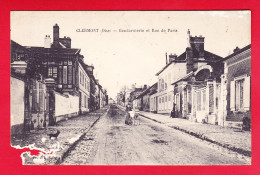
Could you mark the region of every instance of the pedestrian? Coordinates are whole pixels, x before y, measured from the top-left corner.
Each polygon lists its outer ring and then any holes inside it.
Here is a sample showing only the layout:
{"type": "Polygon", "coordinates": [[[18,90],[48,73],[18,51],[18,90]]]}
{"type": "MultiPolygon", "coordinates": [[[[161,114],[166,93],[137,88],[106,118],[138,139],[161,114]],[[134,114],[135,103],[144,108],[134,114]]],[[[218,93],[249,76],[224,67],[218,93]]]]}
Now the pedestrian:
{"type": "Polygon", "coordinates": [[[176,105],[173,101],[173,109],[172,109],[170,117],[175,118],[175,109],[176,105]]]}
{"type": "Polygon", "coordinates": [[[132,123],[131,117],[129,111],[131,111],[131,106],[128,104],[126,107],[126,115],[125,124],[129,125],[133,124],[132,123]]]}

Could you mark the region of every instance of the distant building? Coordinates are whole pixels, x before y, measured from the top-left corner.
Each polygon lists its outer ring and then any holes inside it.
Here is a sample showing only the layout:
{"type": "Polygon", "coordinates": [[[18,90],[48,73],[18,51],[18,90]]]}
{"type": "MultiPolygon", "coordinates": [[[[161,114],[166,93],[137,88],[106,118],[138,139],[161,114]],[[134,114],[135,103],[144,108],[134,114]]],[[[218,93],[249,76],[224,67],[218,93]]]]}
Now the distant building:
{"type": "Polygon", "coordinates": [[[150,99],[150,112],[157,113],[158,109],[158,100],[157,93],[158,87],[158,83],[156,83],[150,87],[149,97],[150,99]]]}
{"type": "Polygon", "coordinates": [[[90,107],[89,103],[90,99],[90,77],[89,73],[86,68],[86,66],[82,60],[79,60],[78,66],[78,70],[77,81],[79,89],[79,109],[80,114],[82,114],[90,111],[90,107]]]}
{"type": "Polygon", "coordinates": [[[116,102],[111,98],[109,98],[108,103],[109,104],[114,104],[116,102]]]}
{"type": "Polygon", "coordinates": [[[137,103],[137,108],[140,110],[150,112],[152,110],[153,112],[155,107],[154,104],[154,100],[156,100],[152,97],[151,99],[151,95],[155,94],[157,91],[157,83],[154,84],[143,91],[140,95],[136,97],[137,103]]]}
{"type": "Polygon", "coordinates": [[[180,55],[182,56],[177,57],[177,55],[169,55],[169,60],[168,62],[168,57],[166,53],[166,65],[155,75],[158,76],[158,86],[157,93],[158,105],[157,112],[160,113],[168,113],[172,110],[174,98],[174,88],[171,84],[186,74],[186,63],[185,54],[180,55]]]}

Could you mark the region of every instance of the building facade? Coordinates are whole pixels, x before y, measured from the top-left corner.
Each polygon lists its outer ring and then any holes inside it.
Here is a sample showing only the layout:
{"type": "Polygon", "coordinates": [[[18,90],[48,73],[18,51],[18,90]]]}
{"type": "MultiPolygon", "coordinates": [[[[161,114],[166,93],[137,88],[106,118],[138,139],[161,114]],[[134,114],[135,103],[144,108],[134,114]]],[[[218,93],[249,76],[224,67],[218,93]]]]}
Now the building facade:
{"type": "Polygon", "coordinates": [[[85,67],[84,63],[79,62],[78,67],[78,73],[77,77],[78,79],[79,95],[79,113],[82,114],[83,114],[90,111],[89,105],[90,97],[90,79],[87,71],[85,67]]]}
{"type": "Polygon", "coordinates": [[[188,33],[188,46],[183,54],[178,58],[186,61],[186,66],[184,70],[185,75],[173,83],[172,84],[174,88],[174,102],[175,106],[174,110],[174,117],[185,118],[193,121],[206,123],[217,124],[218,122],[218,114],[220,90],[220,76],[223,72],[223,63],[220,62],[223,58],[219,56],[208,51],[204,50],[204,37],[200,36],[191,37],[189,30],[188,33]]]}
{"type": "Polygon", "coordinates": [[[224,73],[221,78],[221,102],[220,104],[222,109],[220,113],[221,118],[220,125],[225,126],[240,128],[243,126],[243,120],[247,119],[247,120],[251,121],[251,61],[251,44],[241,49],[237,48],[233,51],[235,52],[224,59],[224,73]]]}
{"type": "Polygon", "coordinates": [[[19,134],[35,129],[46,128],[49,124],[49,95],[47,91],[45,81],[43,81],[41,73],[38,70],[37,64],[42,57],[42,55],[37,55],[32,52],[26,48],[15,42],[11,40],[11,80],[10,78],[11,86],[11,135],[19,134]]]}

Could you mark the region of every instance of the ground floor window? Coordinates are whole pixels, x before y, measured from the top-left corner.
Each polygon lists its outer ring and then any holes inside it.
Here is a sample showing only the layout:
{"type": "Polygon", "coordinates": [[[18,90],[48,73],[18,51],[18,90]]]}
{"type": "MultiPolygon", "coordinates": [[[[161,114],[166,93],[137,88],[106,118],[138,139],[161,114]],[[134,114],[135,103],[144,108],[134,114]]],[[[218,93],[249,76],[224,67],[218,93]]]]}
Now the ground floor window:
{"type": "Polygon", "coordinates": [[[235,109],[238,110],[243,109],[243,103],[244,87],[244,79],[239,80],[235,81],[235,109]]]}
{"type": "Polygon", "coordinates": [[[57,67],[49,67],[48,70],[48,77],[58,78],[57,77],[57,67]]]}
{"type": "Polygon", "coordinates": [[[242,77],[235,78],[235,80],[230,82],[230,107],[231,111],[239,111],[250,110],[250,106],[251,96],[250,92],[251,92],[250,80],[250,76],[240,76],[242,77]]]}
{"type": "Polygon", "coordinates": [[[188,96],[187,94],[188,98],[187,102],[188,106],[188,113],[191,113],[192,103],[192,96],[191,91],[192,90],[188,89],[188,96]]]}

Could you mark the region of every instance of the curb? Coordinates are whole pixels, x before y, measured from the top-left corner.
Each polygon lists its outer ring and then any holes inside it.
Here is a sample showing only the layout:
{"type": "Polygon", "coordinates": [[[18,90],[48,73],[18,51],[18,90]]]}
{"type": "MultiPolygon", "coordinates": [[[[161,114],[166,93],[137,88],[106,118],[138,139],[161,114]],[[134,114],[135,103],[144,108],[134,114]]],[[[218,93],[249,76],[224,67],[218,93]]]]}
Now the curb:
{"type": "Polygon", "coordinates": [[[86,134],[99,120],[102,116],[106,115],[109,109],[108,107],[108,110],[100,115],[91,125],[90,127],[85,130],[77,140],[73,143],[71,145],[67,150],[62,153],[62,154],[55,163],[54,165],[58,165],[62,163],[65,157],[67,157],[68,153],[72,150],[74,149],[74,148],[78,143],[86,134]]]}
{"type": "MultiPolygon", "coordinates": [[[[230,150],[238,153],[248,157],[251,157],[251,151],[246,150],[232,146],[232,145],[220,143],[220,142],[213,140],[207,137],[202,134],[201,134],[186,130],[187,129],[180,128],[177,126],[167,126],[169,127],[179,131],[183,132],[200,139],[217,145],[230,150]]],[[[156,122],[161,124],[165,124],[164,123],[154,119],[152,119],[142,114],[138,114],[141,116],[145,118],[156,122]]]]}

